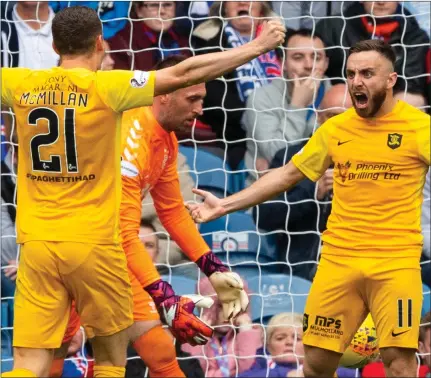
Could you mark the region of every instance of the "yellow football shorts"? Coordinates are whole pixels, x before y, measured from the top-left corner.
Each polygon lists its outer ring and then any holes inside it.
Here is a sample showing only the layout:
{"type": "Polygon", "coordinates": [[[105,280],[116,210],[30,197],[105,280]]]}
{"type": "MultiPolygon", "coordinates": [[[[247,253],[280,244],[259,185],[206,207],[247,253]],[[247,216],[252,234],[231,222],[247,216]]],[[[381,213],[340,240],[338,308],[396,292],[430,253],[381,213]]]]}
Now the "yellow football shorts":
{"type": "MultiPolygon", "coordinates": [[[[422,285],[419,259],[415,257],[399,258],[363,258],[346,256],[348,252],[324,245],[320,262],[307,300],[304,317],[304,328],[303,344],[318,347],[341,353],[348,347],[355,333],[370,312],[375,324],[380,348],[391,347],[417,348],[422,304],[422,285]]],[[[415,251],[411,256],[418,256],[415,251]]]]}
{"type": "Polygon", "coordinates": [[[100,245],[70,242],[56,242],[32,241],[22,244],[16,287],[14,321],[14,339],[13,343],[15,347],[56,348],[60,346],[69,320],[71,301],[75,300],[76,308],[88,337],[111,335],[128,327],[133,323],[132,308],[133,304],[131,287],[128,275],[125,254],[120,245],[100,245]]]}

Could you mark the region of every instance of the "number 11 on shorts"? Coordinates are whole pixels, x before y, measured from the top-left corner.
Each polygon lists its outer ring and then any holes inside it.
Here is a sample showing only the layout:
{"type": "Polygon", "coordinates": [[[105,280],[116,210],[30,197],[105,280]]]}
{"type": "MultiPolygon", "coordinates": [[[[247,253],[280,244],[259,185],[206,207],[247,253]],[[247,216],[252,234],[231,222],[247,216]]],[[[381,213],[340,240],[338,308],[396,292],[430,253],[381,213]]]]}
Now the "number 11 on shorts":
{"type": "Polygon", "coordinates": [[[412,299],[410,298],[406,300],[400,299],[397,300],[398,316],[398,328],[401,328],[406,327],[411,328],[412,326],[412,299]]]}

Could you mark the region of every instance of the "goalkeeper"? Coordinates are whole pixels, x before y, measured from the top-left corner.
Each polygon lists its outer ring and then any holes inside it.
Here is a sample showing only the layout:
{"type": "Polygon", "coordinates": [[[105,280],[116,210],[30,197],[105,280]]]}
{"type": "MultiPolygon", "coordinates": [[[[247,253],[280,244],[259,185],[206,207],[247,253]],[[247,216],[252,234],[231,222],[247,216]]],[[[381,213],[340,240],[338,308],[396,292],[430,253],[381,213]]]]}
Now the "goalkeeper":
{"type": "Polygon", "coordinates": [[[304,377],[332,377],[343,353],[360,325],[370,311],[375,324],[387,377],[415,377],[417,365],[415,353],[417,349],[422,299],[420,260],[422,245],[420,218],[424,182],[430,163],[430,117],[407,103],[393,99],[393,90],[397,77],[394,67],[396,56],[390,45],[378,40],[366,40],[358,43],[350,49],[347,64],[347,81],[353,107],[325,122],[315,133],[303,149],[293,157],[290,163],[269,173],[245,190],[222,200],[204,191],[194,190],[205,198],[204,204],[187,204],[196,222],[208,221],[228,213],[261,203],[291,188],[306,177],[316,182],[330,165],[334,164],[334,194],[331,214],[324,234],[321,260],[306,305],[303,324],[305,350],[304,377]]]}
{"type": "MultiPolygon", "coordinates": [[[[189,298],[176,296],[171,286],[161,279],[150,256],[139,238],[139,233],[143,198],[150,191],[160,220],[172,238],[190,259],[196,263],[212,284],[223,307],[223,313],[226,320],[236,316],[241,310],[245,310],[248,304],[248,298],[243,288],[243,282],[237,274],[230,272],[212,252],[199,233],[192,219],[185,208],[178,177],[177,166],[178,143],[174,132],[191,128],[196,117],[202,114],[202,104],[206,93],[205,84],[200,84],[181,89],[169,94],[156,97],[152,107],[143,107],[124,112],[122,123],[122,198],[120,212],[120,225],[123,241],[123,248],[126,253],[133,294],[134,308],[134,323],[129,332],[134,347],[149,369],[150,377],[184,377],[178,364],[172,338],[168,332],[162,328],[160,318],[167,323],[178,342],[194,345],[203,345],[212,337],[213,329],[193,314],[194,306],[207,307],[212,304],[212,299],[194,295],[189,298]],[[160,315],[151,311],[155,303],[160,315]]],[[[157,64],[156,70],[172,67],[184,61],[184,57],[172,56],[157,64]]],[[[72,312],[68,330],[64,340],[70,340],[79,327],[75,314],[72,312]]],[[[63,358],[55,360],[52,373],[58,376],[62,368],[63,358]]],[[[67,350],[67,346],[63,345],[62,350],[67,350]]]]}

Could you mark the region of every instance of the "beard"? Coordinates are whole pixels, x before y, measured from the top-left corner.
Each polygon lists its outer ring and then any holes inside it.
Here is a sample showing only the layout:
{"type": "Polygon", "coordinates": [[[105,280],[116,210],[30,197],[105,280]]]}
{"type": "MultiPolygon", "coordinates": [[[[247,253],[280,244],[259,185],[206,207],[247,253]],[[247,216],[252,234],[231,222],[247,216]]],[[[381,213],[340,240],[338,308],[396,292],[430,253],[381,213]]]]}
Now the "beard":
{"type": "Polygon", "coordinates": [[[385,100],[387,96],[387,93],[385,87],[368,98],[368,103],[366,108],[358,108],[355,96],[353,96],[351,92],[349,92],[353,105],[357,114],[361,117],[366,118],[370,118],[375,116],[380,109],[385,100]]]}

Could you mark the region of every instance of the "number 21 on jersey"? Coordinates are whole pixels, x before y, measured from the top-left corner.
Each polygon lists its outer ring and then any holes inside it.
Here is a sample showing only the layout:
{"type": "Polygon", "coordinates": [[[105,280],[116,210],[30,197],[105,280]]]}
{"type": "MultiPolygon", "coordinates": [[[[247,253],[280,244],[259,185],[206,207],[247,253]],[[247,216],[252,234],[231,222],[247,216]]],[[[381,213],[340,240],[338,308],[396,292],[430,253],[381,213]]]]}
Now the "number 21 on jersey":
{"type": "Polygon", "coordinates": [[[28,116],[28,125],[37,127],[38,120],[46,119],[48,124],[48,133],[35,135],[30,142],[30,146],[32,165],[32,170],[36,171],[58,173],[62,172],[61,155],[50,155],[50,160],[42,160],[40,156],[40,149],[45,146],[49,146],[58,143],[60,132],[64,132],[65,147],[64,145],[67,173],[78,173],[78,167],[75,132],[75,108],[68,108],[64,109],[64,124],[60,126],[60,119],[57,113],[52,109],[44,107],[40,107],[31,110],[28,116]]]}

